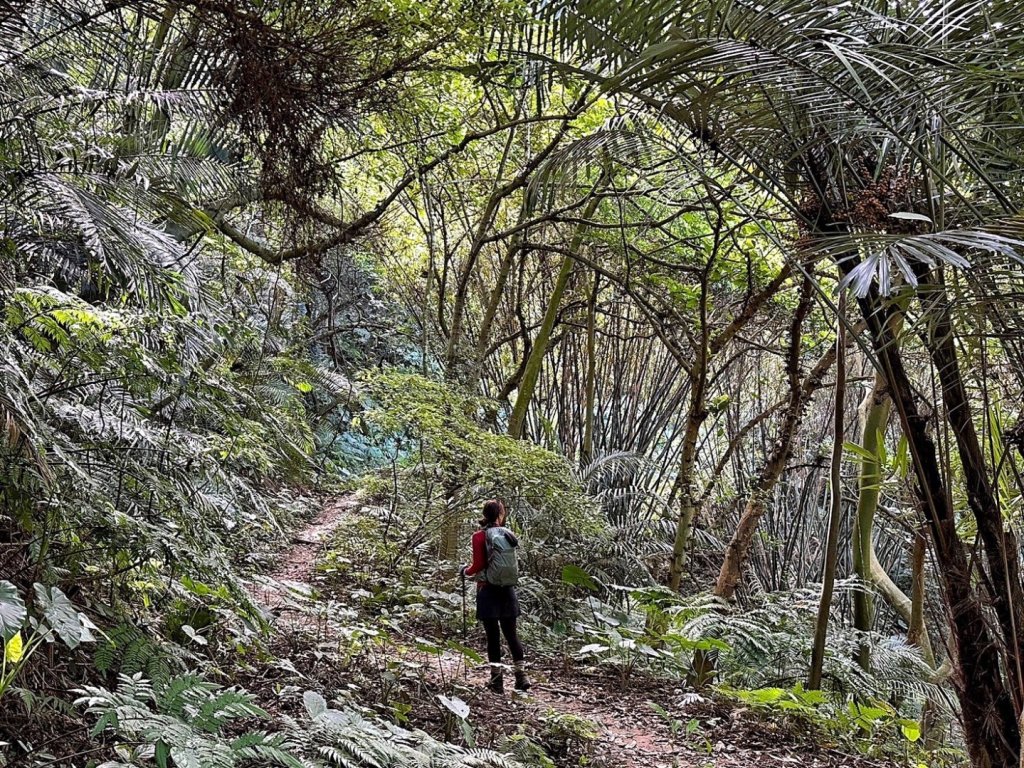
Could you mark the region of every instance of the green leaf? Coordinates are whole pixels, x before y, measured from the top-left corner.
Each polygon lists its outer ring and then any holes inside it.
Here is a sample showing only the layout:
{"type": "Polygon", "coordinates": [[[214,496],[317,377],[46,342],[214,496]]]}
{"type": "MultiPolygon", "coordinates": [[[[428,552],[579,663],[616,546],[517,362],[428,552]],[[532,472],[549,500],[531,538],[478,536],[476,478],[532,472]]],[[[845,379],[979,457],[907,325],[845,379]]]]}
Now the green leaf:
{"type": "Polygon", "coordinates": [[[647,704],[659,715],[664,718],[669,717],[669,713],[665,708],[654,702],[648,700],[647,704]]]}
{"type": "Polygon", "coordinates": [[[590,591],[597,591],[599,586],[596,580],[589,574],[581,568],[575,565],[570,564],[563,567],[561,578],[562,582],[568,585],[581,587],[590,591]]]}
{"type": "Polygon", "coordinates": [[[207,645],[207,641],[205,637],[197,633],[195,629],[189,624],[186,624],[181,627],[183,633],[188,636],[191,641],[201,645],[207,645]]]}
{"type": "Polygon", "coordinates": [[[896,212],[889,214],[889,217],[897,219],[923,222],[931,224],[933,223],[931,218],[922,214],[910,212],[896,212]]]}
{"type": "Polygon", "coordinates": [[[440,655],[444,652],[444,648],[428,640],[421,638],[416,638],[416,649],[422,652],[435,655],[440,655]]]}
{"type": "Polygon", "coordinates": [[[829,700],[824,692],[820,690],[804,690],[803,687],[798,685],[794,690],[794,694],[798,697],[801,702],[810,705],[823,705],[829,700]]]}
{"type": "Polygon", "coordinates": [[[863,460],[871,462],[877,461],[878,457],[858,444],[851,442],[844,442],[843,447],[845,452],[853,454],[863,460]]]}
{"type": "Polygon", "coordinates": [[[771,688],[766,688],[750,691],[751,700],[758,703],[772,703],[780,701],[789,693],[784,689],[773,687],[771,688]]]}
{"type": "Polygon", "coordinates": [[[24,602],[15,586],[9,581],[0,579],[0,638],[6,641],[20,629],[27,617],[27,610],[24,602]]]}
{"type": "Polygon", "coordinates": [[[77,609],[61,590],[57,587],[47,587],[38,583],[33,586],[37,601],[49,626],[69,648],[74,649],[82,642],[82,626],[77,609]]]}
{"type": "Polygon", "coordinates": [[[474,735],[472,727],[466,719],[460,719],[459,723],[459,727],[467,746],[472,749],[476,747],[475,735],[474,735]]]}
{"type": "Polygon", "coordinates": [[[918,741],[921,737],[921,728],[919,722],[908,720],[900,720],[900,729],[903,736],[911,743],[918,741]]]}
{"type": "Polygon", "coordinates": [[[197,753],[186,746],[173,746],[170,751],[171,756],[175,764],[179,768],[204,768],[197,753]]]}
{"type": "Polygon", "coordinates": [[[448,648],[456,651],[471,661],[478,664],[483,663],[484,659],[478,651],[472,648],[455,641],[450,641],[446,644],[448,648]]]}

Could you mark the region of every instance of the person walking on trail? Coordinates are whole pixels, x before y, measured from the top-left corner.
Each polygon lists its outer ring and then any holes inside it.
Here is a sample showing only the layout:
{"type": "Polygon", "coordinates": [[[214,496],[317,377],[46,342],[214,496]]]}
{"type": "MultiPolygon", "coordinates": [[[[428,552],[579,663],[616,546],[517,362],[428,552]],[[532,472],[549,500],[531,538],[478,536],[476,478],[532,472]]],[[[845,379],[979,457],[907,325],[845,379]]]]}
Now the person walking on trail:
{"type": "Polygon", "coordinates": [[[518,582],[518,569],[516,551],[519,543],[512,531],[504,526],[507,514],[503,502],[489,499],[483,506],[483,518],[479,521],[481,529],[472,535],[472,562],[461,569],[461,576],[475,578],[477,583],[476,604],[476,617],[483,624],[487,641],[487,654],[490,667],[490,679],[486,687],[497,693],[504,692],[501,635],[505,636],[514,664],[515,690],[525,691],[532,687],[525,673],[525,653],[517,632],[517,620],[520,610],[516,586],[518,582]]]}

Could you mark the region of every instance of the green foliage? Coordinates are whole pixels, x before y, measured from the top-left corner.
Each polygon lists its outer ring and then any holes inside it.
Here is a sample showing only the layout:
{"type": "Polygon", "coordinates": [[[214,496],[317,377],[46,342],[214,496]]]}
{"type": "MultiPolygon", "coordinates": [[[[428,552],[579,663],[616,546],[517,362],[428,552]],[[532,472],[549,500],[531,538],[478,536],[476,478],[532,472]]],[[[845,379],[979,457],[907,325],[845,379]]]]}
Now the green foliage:
{"type": "Polygon", "coordinates": [[[719,691],[755,709],[778,716],[796,719],[860,751],[884,754],[902,740],[906,748],[917,747],[922,735],[921,722],[902,715],[894,705],[878,700],[848,700],[844,703],[835,701],[824,692],[816,690],[805,690],[801,683],[789,688],[734,689],[724,685],[719,691]]]}
{"type": "Polygon", "coordinates": [[[251,696],[241,691],[221,688],[192,675],[172,678],[165,687],[157,691],[139,674],[121,677],[116,692],[99,687],[85,687],[76,703],[98,719],[92,731],[95,736],[109,732],[114,739],[118,761],[106,764],[111,768],[146,767],[155,764],[160,768],[235,768],[247,765],[274,765],[302,768],[302,763],[291,755],[282,736],[252,731],[233,736],[224,732],[235,720],[266,719],[267,714],[254,704],[251,696]]]}
{"type": "Polygon", "coordinates": [[[638,589],[612,586],[605,601],[592,596],[587,598],[571,629],[585,643],[576,653],[581,658],[615,666],[624,684],[628,682],[635,669],[639,667],[663,674],[681,674],[688,670],[694,651],[728,650],[726,643],[713,638],[693,637],[685,632],[687,621],[700,610],[686,604],[666,590],[659,588],[638,589]]]}
{"type": "Polygon", "coordinates": [[[10,582],[6,580],[0,580],[0,639],[5,641],[21,628],[27,618],[27,611],[24,601],[16,587],[10,582]]]}
{"type": "Polygon", "coordinates": [[[445,488],[457,490],[456,505],[473,504],[491,496],[501,496],[514,510],[518,504],[530,505],[585,529],[594,526],[586,500],[565,459],[540,447],[495,433],[481,425],[496,405],[482,399],[461,393],[439,382],[417,374],[389,370],[365,373],[363,380],[375,406],[365,416],[379,433],[395,437],[407,452],[410,467],[419,472],[439,471],[439,480],[445,488]]]}
{"type": "MultiPolygon", "coordinates": [[[[272,735],[247,729],[267,716],[249,693],[209,683],[252,668],[296,669],[260,643],[267,620],[245,580],[306,511],[306,489],[373,465],[363,496],[380,507],[318,566],[324,585],[353,587],[284,598],[338,634],[310,653],[346,673],[399,641],[423,654],[479,660],[460,643],[424,640],[415,632],[427,624],[450,635],[461,619],[461,601],[433,544],[450,560],[480,499],[505,498],[523,536],[523,603],[537,620],[525,630],[561,646],[568,661],[612,665],[626,684],[637,669],[683,677],[698,651],[712,655],[729,694],[754,708],[801,717],[826,729],[921,740],[916,718],[941,692],[915,649],[895,638],[831,627],[824,693],[802,691],[812,591],[747,596],[740,612],[703,596],[680,598],[655,587],[678,506],[676,413],[692,356],[710,341],[687,325],[707,310],[712,330],[729,322],[790,254],[796,224],[843,212],[833,236],[801,239],[800,250],[814,258],[858,257],[847,281],[859,294],[920,282],[915,267],[939,265],[954,286],[967,262],[1000,267],[1017,260],[1016,225],[985,232],[993,218],[1019,211],[1014,106],[974,96],[1016,88],[995,64],[1018,59],[1014,5],[952,7],[957,25],[919,7],[898,18],[869,4],[820,9],[779,0],[762,7],[717,2],[541,4],[552,29],[527,21],[526,48],[549,56],[553,39],[576,44],[602,95],[585,97],[582,83],[509,58],[490,41],[524,22],[523,3],[408,2],[132,4],[39,0],[0,20],[0,220],[0,531],[8,573],[0,574],[1,692],[56,675],[122,677],[115,691],[95,684],[80,699],[122,765],[503,766],[507,760],[330,707],[320,693],[306,692],[306,712],[272,735]],[[556,340],[535,367],[560,411],[533,398],[545,444],[575,454],[569,434],[585,366],[575,359],[582,296],[592,280],[589,332],[622,343],[647,336],[671,366],[613,387],[615,403],[631,400],[646,450],[660,461],[617,450],[577,470],[564,455],[500,435],[505,403],[476,396],[480,391],[512,396],[538,314],[565,230],[579,232],[578,264],[565,260],[566,302],[550,302],[556,340]],[[594,150],[615,176],[584,226],[567,194],[595,174],[594,150]],[[507,325],[470,340],[492,295],[507,325]],[[21,678],[36,650],[51,640],[58,663],[21,678]],[[378,299],[376,279],[407,299],[402,314],[378,299]],[[657,125],[627,137],[640,122],[636,102],[657,112],[657,125]],[[929,80],[906,65],[920,55],[943,74],[929,80]],[[388,367],[406,362],[426,371],[445,366],[444,380],[388,367]],[[644,405],[663,400],[665,419],[648,424],[644,405]],[[872,668],[851,661],[864,643],[872,645],[872,668]],[[81,644],[97,641],[91,671],[81,644]],[[352,384],[352,367],[374,367],[352,384]],[[467,305],[450,307],[452,285],[467,305]]],[[[707,475],[711,456],[742,490],[752,443],[771,444],[744,387],[726,367],[711,374],[697,475],[707,475]]],[[[520,734],[513,751],[547,766],[554,754],[585,752],[596,737],[588,721],[550,713],[541,734],[520,734]]],[[[780,318],[770,317],[724,350],[770,400],[780,318]]],[[[1006,509],[1019,500],[1008,413],[984,421],[1006,509]]],[[[379,710],[408,723],[418,717],[403,685],[409,662],[379,659],[379,710]]],[[[475,737],[462,701],[450,689],[429,697],[469,746],[475,737]]],[[[913,456],[902,438],[883,464],[908,478],[913,456]]],[[[983,332],[963,341],[971,355],[1006,352],[983,332]]],[[[729,518],[699,505],[698,538],[729,518]]],[[[590,426],[619,424],[597,404],[590,426]]],[[[26,711],[46,698],[26,688],[20,697],[26,711]]],[[[767,302],[785,319],[791,296],[767,302]]],[[[695,556],[693,579],[709,577],[695,556]]]]}
{"type": "Polygon", "coordinates": [[[96,640],[91,631],[97,628],[85,614],[77,610],[61,589],[33,583],[34,600],[31,613],[18,591],[10,582],[0,580],[0,611],[4,616],[4,632],[0,637],[2,656],[0,660],[0,698],[11,687],[19,673],[36,650],[44,643],[59,639],[65,647],[72,651],[82,643],[96,640]],[[27,623],[30,628],[25,638],[21,633],[27,623]]]}
{"type": "Polygon", "coordinates": [[[90,629],[94,627],[84,614],[78,611],[64,593],[59,588],[34,584],[35,603],[41,610],[44,622],[63,642],[70,649],[76,648],[81,642],[95,640],[90,629]]]}
{"type": "Polygon", "coordinates": [[[502,749],[524,765],[535,766],[539,768],[556,768],[556,764],[551,759],[543,747],[530,737],[522,733],[517,733],[504,738],[501,743],[502,749]]]}
{"type": "MultiPolygon", "coordinates": [[[[743,688],[770,686],[776,681],[802,680],[809,669],[811,627],[814,621],[817,599],[816,589],[809,588],[762,596],[759,602],[742,611],[733,610],[710,598],[693,600],[696,609],[688,615],[681,630],[689,637],[717,638],[726,645],[718,652],[717,666],[723,682],[743,688]]],[[[841,700],[852,694],[867,700],[900,700],[908,711],[918,711],[925,699],[935,697],[939,691],[932,681],[932,671],[921,657],[920,650],[895,637],[860,633],[836,621],[830,624],[824,678],[826,687],[841,700]],[[872,667],[866,671],[855,662],[856,652],[863,641],[872,647],[872,667]]],[[[836,582],[839,592],[862,588],[852,582],[836,582]]]]}
{"type": "Polygon", "coordinates": [[[180,659],[174,655],[174,646],[159,642],[150,637],[139,628],[131,624],[122,623],[105,632],[103,640],[97,644],[94,654],[93,662],[98,671],[106,675],[116,673],[128,677],[140,676],[150,681],[158,688],[162,688],[168,684],[172,676],[172,670],[179,666],[180,659]]]}
{"type": "Polygon", "coordinates": [[[12,390],[25,441],[8,458],[25,466],[20,482],[7,490],[25,532],[41,534],[39,554],[60,557],[61,567],[77,574],[88,564],[61,553],[79,548],[78,531],[93,531],[111,542],[109,570],[121,572],[164,566],[223,579],[227,574],[222,540],[229,532],[263,527],[274,516],[255,485],[270,477],[301,477],[311,446],[298,392],[283,401],[266,400],[266,373],[255,376],[245,368],[246,345],[256,341],[241,319],[205,329],[196,319],[123,305],[99,310],[74,297],[49,288],[21,289],[7,298],[5,318],[0,319],[0,343],[7,352],[5,364],[18,383],[12,390]],[[48,514],[39,520],[29,512],[33,497],[48,514]],[[217,342],[236,333],[237,344],[217,342]]]}
{"type": "Polygon", "coordinates": [[[663,707],[654,702],[648,702],[652,709],[668,726],[674,740],[682,738],[689,740],[702,741],[701,745],[709,754],[712,749],[711,743],[701,732],[702,728],[700,720],[696,718],[691,718],[685,723],[663,707]]]}
{"type": "Polygon", "coordinates": [[[566,765],[573,762],[579,765],[586,765],[593,758],[599,730],[597,724],[584,716],[547,709],[540,718],[540,726],[535,737],[538,744],[542,745],[546,754],[566,765]]]}
{"type": "Polygon", "coordinates": [[[330,708],[322,696],[314,692],[304,694],[305,718],[285,720],[292,749],[303,756],[304,761],[309,767],[324,768],[404,768],[418,766],[425,768],[520,768],[516,762],[496,752],[479,749],[467,749],[436,741],[422,732],[410,731],[400,727],[368,720],[355,712],[330,708]]]}

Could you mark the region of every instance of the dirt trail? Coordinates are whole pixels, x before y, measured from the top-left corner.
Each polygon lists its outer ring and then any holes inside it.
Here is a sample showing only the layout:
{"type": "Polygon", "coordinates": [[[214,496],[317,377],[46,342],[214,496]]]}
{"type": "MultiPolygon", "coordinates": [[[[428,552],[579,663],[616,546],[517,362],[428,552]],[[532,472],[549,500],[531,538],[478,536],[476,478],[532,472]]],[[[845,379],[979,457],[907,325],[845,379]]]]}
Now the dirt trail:
{"type": "Polygon", "coordinates": [[[344,496],[328,500],[320,514],[292,539],[293,545],[284,553],[271,577],[278,580],[309,584],[313,575],[317,559],[324,547],[326,541],[343,520],[345,514],[353,511],[359,506],[350,496],[344,496]]]}
{"type": "MultiPolygon", "coordinates": [[[[506,675],[506,692],[502,695],[494,694],[484,689],[490,672],[486,665],[466,666],[463,657],[452,651],[439,656],[420,658],[429,662],[432,675],[438,682],[457,680],[464,696],[472,708],[471,720],[478,725],[485,724],[497,731],[510,722],[553,722],[561,716],[570,715],[590,721],[598,727],[594,756],[603,759],[603,765],[627,768],[664,768],[708,765],[710,760],[694,761],[681,746],[674,745],[668,727],[659,721],[653,709],[643,701],[643,692],[615,690],[609,687],[610,679],[578,673],[570,673],[543,660],[531,664],[530,674],[533,686],[527,694],[512,692],[511,674],[506,675]]],[[[483,645],[482,632],[471,631],[469,645],[483,645]]]]}
{"type": "MultiPolygon", "coordinates": [[[[745,721],[742,710],[716,713],[703,706],[702,700],[667,681],[635,682],[627,688],[608,675],[577,670],[570,672],[550,660],[534,659],[531,672],[534,685],[527,695],[507,692],[502,696],[486,691],[487,665],[468,666],[464,656],[450,651],[437,656],[415,651],[416,660],[424,666],[426,680],[435,691],[448,691],[454,681],[456,690],[471,706],[470,720],[480,734],[508,732],[509,723],[544,724],[568,715],[587,719],[598,727],[592,756],[596,765],[618,768],[752,768],[799,763],[805,767],[875,766],[881,764],[821,749],[810,751],[762,721],[745,721]],[[657,700],[678,722],[675,732],[648,702],[657,700]],[[685,734],[685,725],[692,716],[701,719],[701,728],[693,734],[685,734]],[[692,715],[688,710],[695,705],[700,712],[692,715]]],[[[290,628],[311,630],[321,637],[330,637],[335,629],[326,610],[319,616],[309,610],[310,602],[328,598],[314,594],[315,568],[326,541],[348,514],[358,513],[359,504],[349,496],[328,500],[319,516],[295,536],[267,580],[253,590],[257,601],[290,628]]],[[[474,625],[466,642],[474,646],[483,646],[482,632],[474,625]]]]}
{"type": "Polygon", "coordinates": [[[313,592],[314,571],[319,557],[334,530],[343,522],[345,516],[359,506],[349,495],[327,500],[318,516],[292,538],[291,545],[282,554],[271,573],[251,585],[251,593],[256,601],[272,615],[283,617],[292,628],[312,628],[318,623],[316,617],[299,607],[299,603],[309,599],[313,592]]]}

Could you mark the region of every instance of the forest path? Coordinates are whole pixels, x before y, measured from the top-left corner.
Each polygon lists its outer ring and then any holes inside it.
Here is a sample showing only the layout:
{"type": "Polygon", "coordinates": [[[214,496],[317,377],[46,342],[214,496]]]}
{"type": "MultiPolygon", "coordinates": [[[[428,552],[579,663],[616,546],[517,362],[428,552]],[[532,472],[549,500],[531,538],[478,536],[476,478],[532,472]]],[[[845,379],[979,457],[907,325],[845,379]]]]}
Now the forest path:
{"type": "MultiPolygon", "coordinates": [[[[489,673],[486,664],[474,665],[462,654],[451,650],[434,654],[407,650],[396,653],[423,666],[423,680],[431,694],[445,693],[463,698],[470,707],[469,720],[482,746],[520,729],[532,738],[564,734],[567,748],[563,765],[579,764],[573,745],[587,747],[591,764],[601,768],[762,768],[767,765],[841,768],[880,768],[881,763],[795,742],[790,734],[762,720],[745,717],[746,710],[724,708],[684,690],[678,681],[642,678],[625,681],[604,671],[566,666],[563,659],[529,658],[532,689],[526,694],[511,691],[511,674],[506,675],[506,693],[500,696],[484,688],[489,673]],[[590,723],[597,731],[581,740],[572,730],[590,723]],[[671,714],[669,719],[657,713],[654,704],[671,714]]],[[[330,616],[308,611],[309,600],[331,599],[314,591],[317,563],[337,528],[351,515],[359,515],[361,505],[349,495],[327,499],[319,515],[298,532],[254,597],[290,628],[310,630],[325,640],[336,631],[330,616]]],[[[483,632],[473,619],[473,595],[467,595],[470,624],[467,637],[433,638],[440,647],[449,639],[483,650],[483,632]]]]}
{"type": "Polygon", "coordinates": [[[325,502],[319,515],[309,523],[292,538],[292,546],[286,550],[278,562],[272,577],[277,580],[311,585],[317,561],[331,535],[345,519],[345,515],[358,509],[359,505],[351,496],[332,497],[325,502]]]}
{"type": "Polygon", "coordinates": [[[346,515],[355,511],[359,506],[350,495],[327,498],[318,515],[292,536],[291,543],[281,554],[270,573],[251,585],[250,592],[256,602],[271,614],[280,617],[283,627],[321,633],[324,627],[323,620],[308,609],[308,599],[315,598],[314,579],[316,564],[335,530],[344,522],[346,515]]]}

